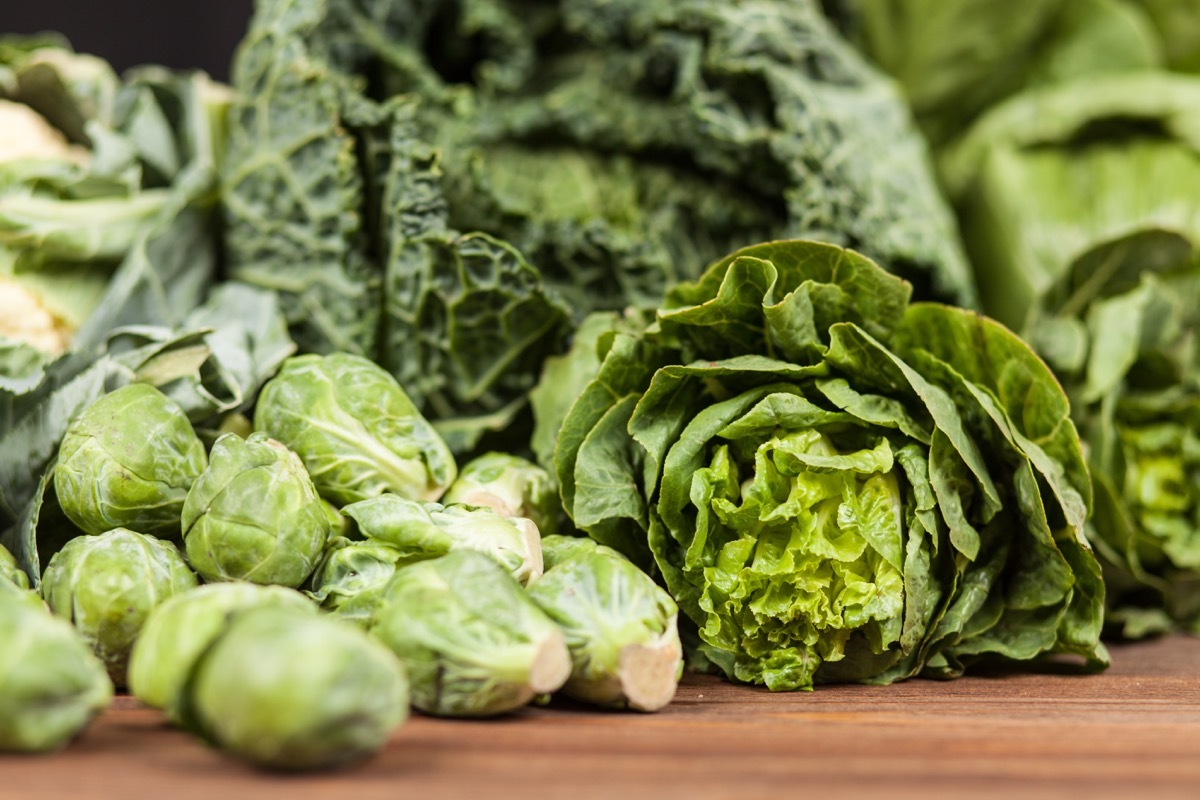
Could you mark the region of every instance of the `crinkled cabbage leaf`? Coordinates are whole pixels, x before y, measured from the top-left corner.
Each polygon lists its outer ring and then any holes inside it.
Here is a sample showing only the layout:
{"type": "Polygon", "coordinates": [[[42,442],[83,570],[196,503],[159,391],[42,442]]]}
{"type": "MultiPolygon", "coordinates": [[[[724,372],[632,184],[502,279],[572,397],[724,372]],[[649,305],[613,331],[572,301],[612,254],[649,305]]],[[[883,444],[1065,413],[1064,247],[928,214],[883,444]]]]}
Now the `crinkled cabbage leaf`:
{"type": "Polygon", "coordinates": [[[718,0],[588,3],[570,0],[532,5],[514,0],[262,0],[234,64],[235,102],[225,181],[230,273],[241,280],[282,290],[297,341],[307,351],[345,350],[377,359],[391,371],[458,452],[470,448],[487,432],[511,426],[544,358],[562,348],[572,323],[589,310],[657,305],[667,288],[735,247],[781,236],[815,236],[856,247],[912,280],[926,294],[970,304],[976,296],[948,214],[932,182],[924,146],[893,86],[840,39],[811,1],[729,4],[718,0]]]}

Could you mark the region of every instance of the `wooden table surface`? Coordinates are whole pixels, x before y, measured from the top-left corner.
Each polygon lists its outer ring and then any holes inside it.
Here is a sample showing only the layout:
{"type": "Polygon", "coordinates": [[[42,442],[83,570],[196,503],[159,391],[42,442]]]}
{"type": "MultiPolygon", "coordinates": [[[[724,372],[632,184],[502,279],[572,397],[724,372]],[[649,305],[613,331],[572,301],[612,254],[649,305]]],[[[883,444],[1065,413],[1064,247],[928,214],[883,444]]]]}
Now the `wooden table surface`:
{"type": "Polygon", "coordinates": [[[888,687],[838,686],[785,695],[730,685],[709,676],[687,676],[672,706],[654,715],[604,712],[559,703],[488,721],[449,721],[414,716],[376,758],[345,771],[297,776],[262,773],[214,751],[166,725],[161,715],[124,696],[63,753],[34,757],[0,756],[0,799],[117,798],[308,800],[543,798],[626,800],[678,798],[896,798],[1057,797],[1200,798],[1200,639],[1175,637],[1113,648],[1114,667],[1102,675],[1078,675],[1068,671],[991,673],[950,682],[915,680],[888,687]]]}

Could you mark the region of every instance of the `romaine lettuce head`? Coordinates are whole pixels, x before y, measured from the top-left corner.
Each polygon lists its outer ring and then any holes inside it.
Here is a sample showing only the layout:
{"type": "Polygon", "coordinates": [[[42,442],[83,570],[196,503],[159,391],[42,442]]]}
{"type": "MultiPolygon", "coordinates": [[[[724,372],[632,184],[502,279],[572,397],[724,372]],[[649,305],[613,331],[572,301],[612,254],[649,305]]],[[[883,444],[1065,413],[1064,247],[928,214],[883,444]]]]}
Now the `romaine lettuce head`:
{"type": "Polygon", "coordinates": [[[571,674],[571,659],[561,629],[545,614],[514,579],[484,554],[462,549],[441,557],[402,567],[390,581],[372,619],[370,632],[397,654],[408,669],[414,707],[437,716],[466,717],[494,716],[522,707],[538,695],[558,690],[571,674]]]}
{"type": "Polygon", "coordinates": [[[972,304],[976,295],[950,217],[930,175],[925,147],[897,90],[835,33],[813,0],[766,0],[750,4],[713,0],[584,3],[570,0],[531,4],[514,0],[262,0],[234,61],[235,100],[226,173],[229,269],[236,279],[280,289],[300,347],[321,352],[344,350],[375,358],[392,371],[457,452],[471,449],[486,431],[519,443],[517,414],[544,358],[562,347],[573,323],[590,310],[657,306],[667,288],[735,247],[778,236],[812,235],[859,248],[915,281],[929,295],[972,304]]]}
{"type": "Polygon", "coordinates": [[[1056,367],[1076,401],[1076,413],[1086,440],[1096,494],[1097,511],[1089,527],[1101,556],[1109,591],[1109,622],[1128,638],[1180,628],[1200,632],[1200,361],[1196,359],[1194,337],[1200,321],[1200,267],[1194,259],[1170,271],[1157,271],[1146,260],[1123,261],[1125,269],[1085,271],[1092,285],[1074,295],[1087,297],[1077,316],[1059,315],[1040,324],[1035,342],[1060,357],[1056,367]],[[1071,348],[1053,346],[1069,336],[1078,344],[1071,348]],[[1066,352],[1079,353],[1072,361],[1061,357],[1066,352]]]}
{"type": "Polygon", "coordinates": [[[173,721],[180,721],[181,695],[198,658],[226,626],[231,615],[240,610],[262,607],[283,607],[316,613],[316,607],[299,592],[280,586],[266,586],[245,582],[223,582],[196,587],[170,597],[151,611],[131,651],[128,673],[128,689],[137,699],[150,707],[163,709],[173,721]]]}
{"type": "Polygon", "coordinates": [[[1129,636],[1200,623],[1200,541],[1196,534],[1200,495],[1196,451],[1200,372],[1195,340],[1200,318],[1200,199],[1193,190],[1200,176],[1200,78],[1159,73],[1146,73],[1074,83],[1017,96],[986,115],[944,158],[945,176],[960,208],[988,310],[1021,331],[1054,369],[1072,400],[1073,414],[1086,442],[1097,495],[1097,511],[1091,527],[1106,569],[1112,620],[1129,636]]]}
{"type": "Polygon", "coordinates": [[[113,688],[103,665],[70,623],[52,615],[37,595],[0,581],[0,660],[0,751],[49,751],[62,746],[81,731],[111,700],[113,688]]]}
{"type": "Polygon", "coordinates": [[[790,240],[747,248],[711,266],[698,281],[678,287],[642,336],[615,335],[596,376],[572,407],[559,434],[557,460],[565,507],[577,526],[659,576],[698,631],[702,653],[730,677],[779,689],[807,689],[822,681],[891,681],[917,674],[954,676],[978,658],[1030,659],[1048,653],[1078,653],[1093,667],[1107,663],[1099,637],[1103,600],[1099,567],[1083,534],[1091,499],[1090,483],[1066,399],[1047,367],[1011,331],[970,311],[909,302],[909,286],[857,253],[826,244],[790,240]]]}
{"type": "Polygon", "coordinates": [[[561,691],[569,697],[602,706],[654,712],[671,702],[683,670],[683,650],[677,626],[678,607],[671,597],[643,571],[611,549],[587,539],[547,536],[555,553],[555,565],[527,589],[540,608],[563,629],[572,661],[571,676],[561,691]]]}
{"type": "Polygon", "coordinates": [[[125,687],[130,654],[144,624],[156,606],[173,596],[195,587],[197,580],[174,544],[121,528],[100,535],[81,536],[71,540],[51,558],[42,577],[40,593],[53,612],[71,621],[104,664],[114,685],[125,687]]]}
{"type": "Polygon", "coordinates": [[[535,580],[543,571],[539,531],[528,518],[503,516],[486,507],[416,502],[389,493],[379,497],[346,506],[342,513],[355,521],[358,531],[369,540],[388,544],[399,550],[398,560],[407,563],[441,556],[456,550],[472,550],[486,555],[501,566],[523,585],[535,580]]]}

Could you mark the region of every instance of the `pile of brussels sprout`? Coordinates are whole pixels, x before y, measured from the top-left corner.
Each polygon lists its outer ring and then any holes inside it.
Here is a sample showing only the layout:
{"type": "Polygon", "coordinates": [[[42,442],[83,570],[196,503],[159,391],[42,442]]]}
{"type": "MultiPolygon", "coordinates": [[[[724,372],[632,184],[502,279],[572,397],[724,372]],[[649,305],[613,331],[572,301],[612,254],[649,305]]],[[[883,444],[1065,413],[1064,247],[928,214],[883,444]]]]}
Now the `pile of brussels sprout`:
{"type": "Polygon", "coordinates": [[[412,708],[438,716],[483,717],[505,713],[556,692],[598,706],[654,711],[670,702],[683,669],[675,602],[648,577],[617,552],[588,540],[554,534],[559,508],[551,477],[537,465],[516,456],[491,452],[459,467],[447,446],[390,375],[363,357],[336,354],[294,356],[262,390],[252,417],[206,446],[176,403],[151,385],[134,383],[105,395],[74,418],[60,446],[53,478],[58,503],[80,533],[52,555],[34,590],[7,550],[0,552],[0,701],[0,750],[42,751],[60,747],[81,731],[121,687],[212,744],[259,765],[281,769],[313,769],[355,762],[380,749],[412,708]]]}

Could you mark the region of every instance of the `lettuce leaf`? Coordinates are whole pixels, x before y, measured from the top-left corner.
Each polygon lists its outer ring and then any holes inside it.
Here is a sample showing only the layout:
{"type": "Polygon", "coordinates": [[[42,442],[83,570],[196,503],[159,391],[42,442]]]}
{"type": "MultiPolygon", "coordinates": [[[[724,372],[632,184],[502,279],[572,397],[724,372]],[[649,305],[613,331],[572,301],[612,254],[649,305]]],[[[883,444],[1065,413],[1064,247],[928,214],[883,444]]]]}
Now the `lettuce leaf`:
{"type": "Polygon", "coordinates": [[[1104,594],[1099,565],[1083,532],[1092,501],[1090,480],[1066,398],[1047,366],[1015,335],[992,320],[958,308],[909,301],[911,287],[853,251],[805,240],[748,247],[714,264],[696,281],[673,289],[653,324],[640,332],[616,332],[595,377],[572,406],[561,427],[555,458],[566,510],[578,527],[660,577],[697,629],[703,655],[730,677],[784,691],[830,681],[889,682],[920,674],[952,678],[978,659],[1028,660],[1055,653],[1077,654],[1092,668],[1108,663],[1099,640],[1104,594]]]}

